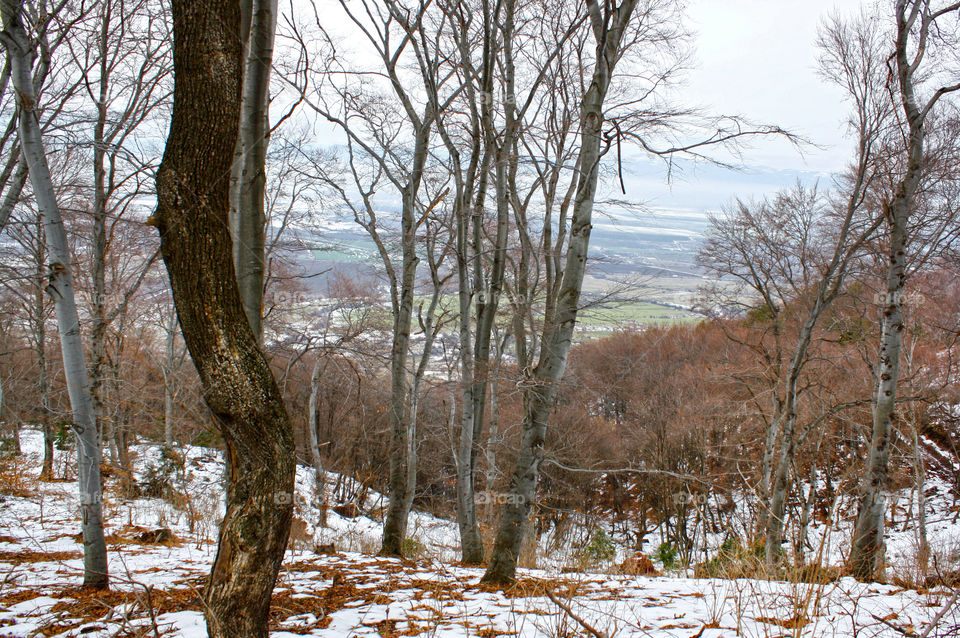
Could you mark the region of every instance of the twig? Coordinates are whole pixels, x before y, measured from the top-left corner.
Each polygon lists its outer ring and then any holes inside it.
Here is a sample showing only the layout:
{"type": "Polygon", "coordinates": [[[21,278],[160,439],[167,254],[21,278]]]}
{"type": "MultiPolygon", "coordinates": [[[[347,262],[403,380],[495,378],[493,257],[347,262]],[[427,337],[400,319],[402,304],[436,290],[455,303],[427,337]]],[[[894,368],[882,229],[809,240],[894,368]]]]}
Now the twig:
{"type": "Polygon", "coordinates": [[[933,629],[943,617],[956,603],[960,595],[960,590],[956,590],[953,595],[945,605],[940,610],[925,628],[922,634],[920,634],[920,638],[927,638],[933,629]]]}
{"type": "Polygon", "coordinates": [[[880,622],[901,634],[901,635],[906,636],[913,638],[917,638],[917,634],[912,630],[906,630],[894,624],[882,617],[878,616],[874,614],[870,614],[874,619],[880,622]]]}
{"type": "Polygon", "coordinates": [[[563,611],[586,630],[596,638],[609,638],[606,634],[596,629],[579,616],[568,606],[559,600],[550,590],[546,590],[547,597],[563,611]]]}

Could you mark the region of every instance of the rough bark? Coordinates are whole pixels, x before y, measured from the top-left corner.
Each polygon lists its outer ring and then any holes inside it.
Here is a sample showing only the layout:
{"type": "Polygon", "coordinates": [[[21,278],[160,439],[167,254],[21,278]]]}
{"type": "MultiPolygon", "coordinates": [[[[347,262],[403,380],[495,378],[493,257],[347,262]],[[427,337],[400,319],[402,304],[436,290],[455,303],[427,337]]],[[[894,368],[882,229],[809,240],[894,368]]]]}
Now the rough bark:
{"type": "Polygon", "coordinates": [[[158,206],[152,222],[160,231],[162,256],[167,267],[182,333],[199,375],[206,402],[225,441],[229,466],[226,515],[221,525],[218,550],[205,593],[205,613],[209,636],[267,638],[270,599],[287,541],[292,517],[295,461],[293,435],[279,389],[244,312],[236,280],[229,232],[230,172],[238,132],[243,65],[239,6],[235,3],[198,0],[173,0],[175,87],[172,119],[164,156],[157,173],[158,206]]]}
{"type": "Polygon", "coordinates": [[[2,36],[11,68],[11,76],[17,95],[21,151],[27,164],[36,202],[43,222],[47,253],[47,290],[54,300],[60,337],[64,369],[73,416],[72,426],[77,437],[79,483],[84,554],[84,587],[106,589],[109,583],[102,513],[102,491],[100,471],[100,445],[89,387],[71,269],[71,261],[66,233],[56,197],[43,145],[31,69],[34,55],[33,43],[23,23],[22,4],[17,0],[2,0],[3,30],[2,36]]]}
{"type": "Polygon", "coordinates": [[[596,43],[595,67],[581,106],[581,146],[577,164],[580,168],[574,202],[565,265],[556,303],[555,318],[546,325],[538,364],[523,389],[524,409],[520,447],[511,480],[511,497],[504,509],[490,562],[483,578],[484,582],[506,583],[514,580],[524,534],[535,497],[548,419],[565,366],[576,321],[587,257],[594,200],[598,182],[602,143],[603,105],[621,49],[621,42],[636,5],[636,0],[625,0],[618,6],[605,5],[602,10],[595,0],[587,0],[596,43]]]}

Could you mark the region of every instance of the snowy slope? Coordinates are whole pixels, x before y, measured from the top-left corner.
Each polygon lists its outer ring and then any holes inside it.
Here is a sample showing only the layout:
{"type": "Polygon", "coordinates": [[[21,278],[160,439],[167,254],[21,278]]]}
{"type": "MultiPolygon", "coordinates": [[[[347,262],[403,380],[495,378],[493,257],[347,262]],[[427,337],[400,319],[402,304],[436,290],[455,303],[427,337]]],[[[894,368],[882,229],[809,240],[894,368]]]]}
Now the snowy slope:
{"type": "MultiPolygon", "coordinates": [[[[430,557],[415,562],[386,559],[358,551],[378,549],[379,523],[366,517],[348,518],[329,512],[329,529],[306,528],[292,543],[273,599],[273,636],[519,636],[532,638],[589,635],[586,624],[605,636],[716,638],[720,636],[899,636],[924,627],[953,592],[942,590],[920,593],[884,585],[864,585],[849,579],[823,584],[660,577],[653,578],[522,570],[519,584],[504,592],[478,585],[482,570],[455,567],[449,562],[456,554],[456,528],[452,523],[417,513],[414,526],[430,557]],[[314,554],[313,543],[334,541],[340,554],[314,554]]],[[[41,434],[27,430],[23,436],[24,457],[2,475],[8,492],[0,496],[0,636],[115,636],[156,635],[194,637],[205,635],[199,592],[216,549],[213,540],[220,508],[219,475],[222,470],[217,455],[200,447],[186,450],[185,470],[180,477],[193,499],[177,508],[160,499],[115,500],[108,495],[106,503],[113,591],[96,595],[81,591],[81,545],[76,542],[78,501],[75,483],[38,483],[41,434]],[[138,534],[159,527],[169,527],[179,540],[165,545],[138,543],[138,534]]],[[[301,468],[298,479],[300,517],[313,522],[310,470],[301,468]]],[[[931,635],[946,635],[960,620],[952,610],[931,635]]],[[[156,449],[139,448],[141,468],[157,463],[156,449]]],[[[376,510],[376,494],[364,505],[376,510]]]]}

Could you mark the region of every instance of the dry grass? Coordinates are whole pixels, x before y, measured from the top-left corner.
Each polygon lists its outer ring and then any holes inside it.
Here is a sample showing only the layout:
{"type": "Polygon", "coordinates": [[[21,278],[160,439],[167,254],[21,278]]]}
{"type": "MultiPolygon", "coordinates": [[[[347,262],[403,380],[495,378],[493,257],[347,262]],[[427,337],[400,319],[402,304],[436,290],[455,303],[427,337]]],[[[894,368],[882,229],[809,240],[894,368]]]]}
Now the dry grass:
{"type": "Polygon", "coordinates": [[[41,552],[26,550],[21,550],[13,552],[0,551],[0,563],[8,563],[16,566],[26,563],[59,562],[82,558],[82,553],[77,551],[41,552]]]}
{"type": "Polygon", "coordinates": [[[36,486],[36,480],[31,473],[25,460],[19,457],[0,460],[0,495],[24,498],[32,498],[37,495],[36,486]]]}

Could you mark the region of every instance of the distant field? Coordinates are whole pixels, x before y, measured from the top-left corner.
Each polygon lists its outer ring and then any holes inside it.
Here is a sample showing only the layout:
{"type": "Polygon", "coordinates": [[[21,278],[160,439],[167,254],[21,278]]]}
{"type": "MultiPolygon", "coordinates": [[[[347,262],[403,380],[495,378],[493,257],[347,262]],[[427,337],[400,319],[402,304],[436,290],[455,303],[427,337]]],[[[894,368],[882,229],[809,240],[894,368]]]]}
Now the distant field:
{"type": "Polygon", "coordinates": [[[680,323],[696,323],[703,318],[694,313],[647,302],[628,302],[600,308],[587,308],[580,312],[578,318],[578,324],[584,327],[596,328],[607,327],[613,329],[635,325],[670,325],[680,323]]]}

